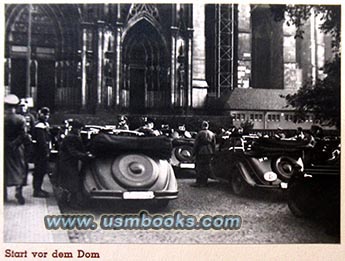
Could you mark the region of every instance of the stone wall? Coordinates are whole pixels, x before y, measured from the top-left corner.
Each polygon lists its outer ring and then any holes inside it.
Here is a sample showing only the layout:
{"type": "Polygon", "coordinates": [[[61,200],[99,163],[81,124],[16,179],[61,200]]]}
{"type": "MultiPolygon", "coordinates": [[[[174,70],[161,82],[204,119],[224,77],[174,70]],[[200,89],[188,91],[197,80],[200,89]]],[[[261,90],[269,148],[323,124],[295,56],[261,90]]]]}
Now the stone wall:
{"type": "Polygon", "coordinates": [[[193,73],[192,86],[193,84],[192,99],[192,108],[202,108],[205,104],[207,93],[208,85],[206,81],[205,70],[206,57],[205,52],[205,7],[203,3],[193,3],[193,27],[194,31],[193,36],[193,63],[192,67],[193,73]]]}

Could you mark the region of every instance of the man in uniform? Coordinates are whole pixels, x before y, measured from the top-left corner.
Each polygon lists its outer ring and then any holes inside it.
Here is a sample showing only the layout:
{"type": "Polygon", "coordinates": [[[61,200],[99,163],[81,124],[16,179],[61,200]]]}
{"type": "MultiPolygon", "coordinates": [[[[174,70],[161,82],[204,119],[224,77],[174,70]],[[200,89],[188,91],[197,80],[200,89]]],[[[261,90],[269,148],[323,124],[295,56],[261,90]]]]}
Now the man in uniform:
{"type": "Polygon", "coordinates": [[[116,129],[127,130],[129,130],[129,127],[127,121],[127,117],[123,115],[119,115],[118,118],[118,126],[117,124],[116,129]]]}
{"type": "Polygon", "coordinates": [[[22,193],[22,189],[25,184],[26,186],[26,179],[27,171],[25,163],[24,148],[24,144],[27,142],[28,136],[26,132],[26,125],[25,118],[21,115],[16,114],[16,107],[19,103],[19,98],[15,95],[11,94],[6,96],[4,100],[5,104],[4,125],[4,175],[5,179],[4,186],[4,200],[7,201],[7,186],[15,186],[16,188],[15,197],[20,205],[25,205],[25,200],[22,193]]]}
{"type": "Polygon", "coordinates": [[[145,119],[144,125],[137,129],[136,131],[138,131],[144,133],[145,136],[157,136],[161,135],[160,131],[156,129],[155,128],[155,124],[153,119],[148,117],[148,118],[145,119]]]}
{"type": "Polygon", "coordinates": [[[22,98],[19,105],[19,114],[23,115],[25,119],[26,123],[27,134],[29,135],[30,139],[29,141],[24,144],[25,146],[25,152],[26,170],[27,174],[29,171],[29,163],[33,163],[33,154],[34,154],[32,141],[31,140],[32,136],[32,132],[34,128],[36,120],[34,115],[30,112],[28,99],[22,98]]]}
{"type": "Polygon", "coordinates": [[[80,172],[80,162],[82,161],[86,162],[95,157],[86,151],[81,139],[80,134],[81,129],[84,125],[78,120],[74,120],[69,123],[71,128],[68,134],[63,140],[61,145],[57,167],[58,180],[58,184],[63,188],[68,191],[69,196],[67,200],[70,206],[74,208],[80,208],[83,204],[82,190],[81,188],[82,178],[80,172]]]}
{"type": "Polygon", "coordinates": [[[42,185],[45,174],[49,172],[49,161],[51,141],[48,120],[50,116],[50,109],[47,107],[42,107],[38,112],[38,121],[35,125],[33,132],[33,137],[35,141],[35,153],[34,157],[35,169],[33,175],[33,184],[34,192],[33,196],[35,197],[44,198],[49,197],[49,193],[42,189],[42,185]]]}
{"type": "Polygon", "coordinates": [[[35,123],[36,120],[34,115],[30,112],[28,101],[25,99],[21,99],[20,104],[20,114],[23,115],[26,121],[26,125],[28,134],[32,135],[32,131],[34,127],[35,123]]]}
{"type": "Polygon", "coordinates": [[[195,157],[196,178],[196,182],[190,186],[197,187],[203,187],[207,186],[207,182],[209,174],[212,170],[211,169],[211,163],[212,157],[215,151],[216,141],[216,136],[213,132],[209,130],[209,123],[206,121],[202,121],[202,129],[197,135],[194,143],[193,152],[193,157],[195,157]]]}

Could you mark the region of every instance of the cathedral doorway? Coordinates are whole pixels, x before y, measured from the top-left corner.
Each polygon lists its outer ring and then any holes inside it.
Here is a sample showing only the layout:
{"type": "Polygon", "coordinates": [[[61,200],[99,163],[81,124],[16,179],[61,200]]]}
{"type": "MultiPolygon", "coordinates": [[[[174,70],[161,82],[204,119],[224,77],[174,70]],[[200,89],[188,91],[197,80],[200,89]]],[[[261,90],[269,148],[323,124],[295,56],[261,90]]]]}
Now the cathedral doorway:
{"type": "Polygon", "coordinates": [[[123,89],[129,93],[128,98],[129,110],[133,113],[142,113],[146,111],[166,107],[169,95],[167,48],[163,37],[159,32],[149,21],[142,19],[129,29],[125,36],[123,44],[123,89]]]}
{"type": "Polygon", "coordinates": [[[55,104],[55,63],[57,54],[59,39],[58,29],[56,23],[48,7],[44,5],[16,5],[8,14],[9,25],[6,29],[7,58],[10,62],[9,74],[10,82],[9,91],[21,98],[26,97],[33,97],[35,107],[49,106],[52,110],[55,104]],[[27,67],[30,63],[30,68],[27,67]]]}

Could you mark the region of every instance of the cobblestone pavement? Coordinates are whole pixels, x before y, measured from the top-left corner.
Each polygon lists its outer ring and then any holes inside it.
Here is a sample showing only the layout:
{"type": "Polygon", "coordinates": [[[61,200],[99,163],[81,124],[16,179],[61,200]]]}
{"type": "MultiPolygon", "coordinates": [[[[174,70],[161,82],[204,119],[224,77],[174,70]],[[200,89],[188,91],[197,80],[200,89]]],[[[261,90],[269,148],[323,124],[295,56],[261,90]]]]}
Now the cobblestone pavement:
{"type": "Polygon", "coordinates": [[[294,217],[288,208],[285,194],[281,191],[255,191],[246,197],[240,197],[232,195],[227,184],[215,182],[211,182],[210,186],[205,188],[195,188],[188,186],[195,181],[191,179],[179,179],[179,198],[169,203],[168,207],[162,210],[158,210],[152,205],[136,202],[130,205],[126,202],[116,201],[102,201],[92,202],[87,209],[80,211],[74,211],[67,209],[62,209],[62,213],[75,213],[94,214],[97,221],[101,214],[137,213],[141,209],[147,208],[150,213],[171,214],[176,211],[180,211],[185,215],[194,215],[198,217],[202,215],[240,215],[242,219],[242,227],[238,230],[132,230],[103,230],[99,227],[95,230],[69,231],[70,242],[87,243],[183,243],[233,244],[242,243],[246,244],[303,243],[339,243],[339,237],[326,234],[324,227],[318,223],[294,217]]]}

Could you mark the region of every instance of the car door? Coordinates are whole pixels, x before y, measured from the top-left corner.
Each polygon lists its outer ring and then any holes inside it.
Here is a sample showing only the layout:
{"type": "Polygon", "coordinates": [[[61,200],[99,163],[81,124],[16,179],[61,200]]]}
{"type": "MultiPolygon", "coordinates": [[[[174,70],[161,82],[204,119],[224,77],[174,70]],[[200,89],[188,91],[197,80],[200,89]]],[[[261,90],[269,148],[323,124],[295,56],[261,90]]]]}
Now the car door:
{"type": "Polygon", "coordinates": [[[212,172],[213,178],[215,178],[221,180],[229,180],[229,176],[231,175],[231,169],[233,168],[235,152],[227,150],[224,150],[220,151],[216,151],[212,161],[212,172]]]}

